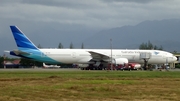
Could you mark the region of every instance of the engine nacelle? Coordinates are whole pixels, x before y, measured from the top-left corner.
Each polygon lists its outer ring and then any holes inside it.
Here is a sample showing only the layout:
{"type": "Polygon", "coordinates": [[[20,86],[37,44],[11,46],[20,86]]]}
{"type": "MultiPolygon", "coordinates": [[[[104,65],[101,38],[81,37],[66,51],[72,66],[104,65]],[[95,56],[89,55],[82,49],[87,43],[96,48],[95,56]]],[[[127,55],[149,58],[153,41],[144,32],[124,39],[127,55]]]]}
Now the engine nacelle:
{"type": "Polygon", "coordinates": [[[88,64],[79,64],[77,65],[81,68],[84,67],[88,67],[90,65],[88,64]]]}
{"type": "Polygon", "coordinates": [[[128,63],[128,59],[126,58],[117,58],[119,59],[114,59],[113,62],[113,64],[123,64],[123,65],[128,63]]]}

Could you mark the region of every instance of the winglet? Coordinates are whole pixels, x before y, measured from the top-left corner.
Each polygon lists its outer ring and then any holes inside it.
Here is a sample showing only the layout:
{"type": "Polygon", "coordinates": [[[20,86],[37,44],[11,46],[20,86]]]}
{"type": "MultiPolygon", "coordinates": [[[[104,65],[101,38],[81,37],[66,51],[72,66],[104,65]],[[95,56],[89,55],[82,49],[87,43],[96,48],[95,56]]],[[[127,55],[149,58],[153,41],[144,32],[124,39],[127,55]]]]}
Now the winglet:
{"type": "Polygon", "coordinates": [[[10,26],[12,33],[16,42],[18,48],[21,49],[21,48],[28,49],[39,49],[30,41],[32,40],[29,40],[27,36],[24,34],[23,33],[17,26],[10,26]]]}

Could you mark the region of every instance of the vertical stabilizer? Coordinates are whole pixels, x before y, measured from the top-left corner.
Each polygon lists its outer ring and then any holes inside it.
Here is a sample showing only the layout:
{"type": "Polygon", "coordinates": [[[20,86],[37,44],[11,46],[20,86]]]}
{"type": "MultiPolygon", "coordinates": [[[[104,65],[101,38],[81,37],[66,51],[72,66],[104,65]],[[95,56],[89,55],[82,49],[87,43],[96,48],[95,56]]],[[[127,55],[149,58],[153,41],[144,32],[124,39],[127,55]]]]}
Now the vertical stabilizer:
{"type": "Polygon", "coordinates": [[[23,33],[17,26],[10,26],[12,33],[16,42],[17,46],[19,50],[24,49],[39,49],[30,41],[32,40],[29,40],[27,36],[24,34],[23,33]]]}

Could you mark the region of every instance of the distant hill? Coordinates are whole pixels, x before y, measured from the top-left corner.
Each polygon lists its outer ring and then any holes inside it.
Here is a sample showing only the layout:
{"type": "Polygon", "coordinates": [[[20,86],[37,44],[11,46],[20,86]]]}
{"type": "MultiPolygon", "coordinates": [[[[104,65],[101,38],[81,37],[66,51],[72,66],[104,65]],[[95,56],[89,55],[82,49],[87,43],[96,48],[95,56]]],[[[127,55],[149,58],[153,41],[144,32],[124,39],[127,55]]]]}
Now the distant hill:
{"type": "Polygon", "coordinates": [[[166,19],[168,20],[163,20],[157,21],[159,20],[149,21],[145,21],[138,24],[134,26],[127,26],[119,27],[101,31],[91,37],[88,38],[83,41],[86,48],[109,48],[110,46],[110,39],[112,39],[113,47],[114,48],[127,48],[125,49],[139,48],[139,45],[145,42],[145,43],[149,41],[154,45],[160,46],[161,45],[163,46],[164,50],[171,51],[175,51],[173,50],[180,51],[180,27],[180,19],[166,19]]]}

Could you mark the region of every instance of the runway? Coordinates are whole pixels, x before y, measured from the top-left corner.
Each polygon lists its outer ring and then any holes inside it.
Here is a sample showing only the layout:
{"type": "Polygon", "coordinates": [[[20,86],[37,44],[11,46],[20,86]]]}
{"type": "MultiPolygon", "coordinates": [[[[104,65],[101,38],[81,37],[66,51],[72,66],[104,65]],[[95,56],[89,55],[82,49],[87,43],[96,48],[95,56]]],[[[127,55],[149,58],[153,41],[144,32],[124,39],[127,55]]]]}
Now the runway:
{"type": "MultiPolygon", "coordinates": [[[[79,68],[7,68],[3,69],[5,68],[0,68],[0,71],[84,71],[82,70],[79,68]]],[[[167,69],[169,70],[161,69],[163,70],[156,69],[151,70],[154,71],[180,71],[180,69],[167,69]]],[[[146,71],[144,70],[138,70],[139,71],[146,71]]],[[[133,70],[133,71],[137,71],[137,70],[133,70]]],[[[149,70],[145,70],[147,71],[149,71],[149,70]]],[[[87,70],[83,70],[85,71],[87,70]]]]}
{"type": "Polygon", "coordinates": [[[1,68],[0,71],[81,71],[81,69],[75,68],[57,68],[59,69],[55,68],[16,68],[18,69],[12,68],[5,68],[7,69],[1,68]]]}

